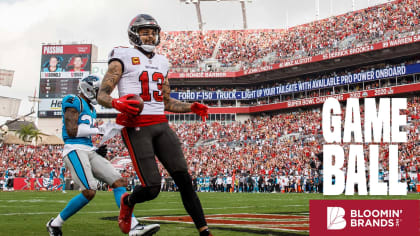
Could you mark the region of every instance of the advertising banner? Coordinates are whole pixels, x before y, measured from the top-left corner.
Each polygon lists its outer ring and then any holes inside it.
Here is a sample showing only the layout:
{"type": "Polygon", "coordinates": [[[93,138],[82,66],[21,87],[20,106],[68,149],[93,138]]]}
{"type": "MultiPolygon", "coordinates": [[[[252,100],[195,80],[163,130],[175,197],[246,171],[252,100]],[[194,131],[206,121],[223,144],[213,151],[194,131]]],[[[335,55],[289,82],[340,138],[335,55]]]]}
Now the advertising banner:
{"type": "Polygon", "coordinates": [[[411,74],[420,73],[420,64],[413,64],[409,65],[404,65],[367,71],[339,76],[303,82],[292,83],[269,88],[265,88],[256,90],[240,91],[207,91],[185,92],[172,92],[170,97],[180,100],[237,100],[256,99],[264,97],[275,96],[288,93],[307,91],[315,89],[331,88],[335,86],[339,86],[349,84],[354,84],[362,82],[384,79],[392,77],[401,76],[411,74]]]}

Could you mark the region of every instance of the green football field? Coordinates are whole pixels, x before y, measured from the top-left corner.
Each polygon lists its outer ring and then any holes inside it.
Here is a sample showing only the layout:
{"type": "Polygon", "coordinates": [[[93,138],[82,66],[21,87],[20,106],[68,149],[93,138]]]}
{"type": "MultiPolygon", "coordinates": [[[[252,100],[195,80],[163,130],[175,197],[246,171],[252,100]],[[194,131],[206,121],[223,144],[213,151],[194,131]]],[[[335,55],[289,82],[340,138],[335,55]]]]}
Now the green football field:
{"type": "MultiPolygon", "coordinates": [[[[409,194],[405,196],[389,197],[367,196],[361,197],[355,196],[349,197],[343,196],[326,197],[321,194],[315,194],[293,193],[289,194],[269,193],[198,193],[210,226],[214,235],[228,236],[243,235],[309,235],[309,199],[420,199],[420,194],[409,194]],[[297,223],[291,223],[297,230],[281,229],[291,217],[296,217],[297,223]],[[274,215],[279,218],[273,220],[265,217],[274,215]]],[[[67,195],[60,192],[0,192],[0,235],[47,235],[45,224],[51,217],[55,217],[73,196],[78,195],[78,191],[68,191],[67,195]]],[[[63,227],[63,234],[80,236],[89,235],[123,235],[118,228],[117,220],[118,212],[112,192],[98,192],[95,198],[83,209],[67,221],[63,227]]],[[[181,236],[198,235],[193,224],[188,223],[172,222],[182,219],[187,215],[183,207],[179,193],[167,192],[162,192],[156,200],[135,206],[135,216],[140,217],[151,217],[161,223],[161,230],[155,235],[166,236],[181,236]],[[171,222],[161,220],[168,218],[171,222]]]]}

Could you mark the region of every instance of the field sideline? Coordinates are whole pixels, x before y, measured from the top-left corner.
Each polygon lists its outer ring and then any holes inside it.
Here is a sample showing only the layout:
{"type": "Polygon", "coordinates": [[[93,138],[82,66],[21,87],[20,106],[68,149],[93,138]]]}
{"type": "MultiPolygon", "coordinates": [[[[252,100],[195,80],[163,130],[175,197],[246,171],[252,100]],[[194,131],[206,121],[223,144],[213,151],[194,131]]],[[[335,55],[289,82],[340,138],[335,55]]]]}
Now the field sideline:
{"type": "MultiPolygon", "coordinates": [[[[290,215],[307,218],[309,214],[309,199],[420,199],[420,194],[410,194],[406,196],[385,197],[377,196],[343,196],[326,197],[321,194],[307,194],[243,193],[198,193],[206,215],[243,213],[254,214],[267,214],[290,215]]],[[[59,192],[0,192],[0,235],[48,235],[45,228],[45,224],[51,217],[55,217],[58,213],[78,191],[70,191],[66,194],[59,192]]],[[[112,192],[98,192],[94,200],[78,213],[67,221],[63,227],[63,235],[123,235],[120,231],[116,221],[118,213],[112,192]]],[[[139,204],[135,209],[135,217],[178,216],[187,216],[178,193],[168,192],[162,192],[157,199],[147,203],[139,204]]],[[[296,231],[282,231],[284,230],[250,227],[238,225],[234,226],[210,225],[213,234],[223,236],[250,235],[309,235],[308,231],[304,230],[296,231]]],[[[197,236],[198,234],[192,224],[180,223],[161,222],[161,229],[156,236],[197,236]]],[[[236,221],[241,219],[225,215],[216,219],[228,219],[236,221]]],[[[265,222],[263,218],[256,221],[265,222]]],[[[249,222],[255,222],[254,218],[249,222]]]]}

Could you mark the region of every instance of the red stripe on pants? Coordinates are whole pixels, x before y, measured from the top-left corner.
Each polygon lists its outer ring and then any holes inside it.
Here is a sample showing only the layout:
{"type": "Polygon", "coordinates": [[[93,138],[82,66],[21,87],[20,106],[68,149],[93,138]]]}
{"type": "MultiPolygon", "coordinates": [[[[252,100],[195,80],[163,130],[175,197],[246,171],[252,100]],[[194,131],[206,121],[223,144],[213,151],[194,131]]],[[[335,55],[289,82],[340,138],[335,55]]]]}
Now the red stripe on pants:
{"type": "Polygon", "coordinates": [[[122,134],[124,138],[126,141],[127,148],[129,152],[130,156],[131,159],[136,172],[143,187],[146,187],[145,180],[144,182],[143,178],[139,169],[138,163],[137,163],[133,148],[132,147],[132,143],[131,145],[130,140],[126,129],[128,129],[125,126],[122,130],[122,134]]]}

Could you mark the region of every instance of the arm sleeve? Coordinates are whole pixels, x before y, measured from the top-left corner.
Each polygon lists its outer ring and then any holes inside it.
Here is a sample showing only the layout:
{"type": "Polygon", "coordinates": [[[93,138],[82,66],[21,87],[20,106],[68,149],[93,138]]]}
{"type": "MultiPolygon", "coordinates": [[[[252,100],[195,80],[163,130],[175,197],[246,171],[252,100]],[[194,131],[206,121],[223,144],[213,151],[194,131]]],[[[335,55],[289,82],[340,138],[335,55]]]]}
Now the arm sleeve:
{"type": "Polygon", "coordinates": [[[76,137],[87,137],[93,135],[99,134],[100,133],[98,128],[91,128],[90,125],[82,123],[78,125],[78,128],[76,137]]]}

